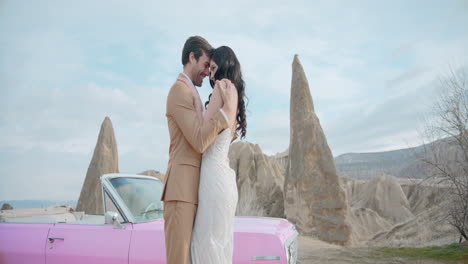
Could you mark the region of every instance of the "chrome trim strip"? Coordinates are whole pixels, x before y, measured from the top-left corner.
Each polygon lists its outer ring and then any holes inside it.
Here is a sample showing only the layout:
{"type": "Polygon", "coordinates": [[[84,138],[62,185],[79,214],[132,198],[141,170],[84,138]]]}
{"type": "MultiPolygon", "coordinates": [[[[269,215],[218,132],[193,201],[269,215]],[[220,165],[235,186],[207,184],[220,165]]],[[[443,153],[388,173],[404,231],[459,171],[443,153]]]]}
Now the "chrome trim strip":
{"type": "Polygon", "coordinates": [[[295,233],[287,239],[284,245],[285,245],[286,261],[286,263],[290,264],[289,263],[289,258],[288,249],[291,244],[298,236],[298,234],[297,230],[293,224],[293,227],[292,227],[295,231],[295,233]]]}
{"type": "Polygon", "coordinates": [[[296,230],[295,233],[288,238],[285,243],[285,246],[288,247],[294,240],[295,239],[298,237],[298,233],[296,230]]]}
{"type": "Polygon", "coordinates": [[[118,209],[121,209],[122,217],[130,223],[135,223],[134,217],[133,216],[130,210],[126,205],[124,201],[121,198],[113,187],[109,180],[113,178],[114,177],[103,177],[109,175],[104,175],[102,176],[101,177],[101,181],[103,185],[103,192],[105,189],[108,193],[111,199],[115,201],[115,204],[118,209]]]}
{"type": "Polygon", "coordinates": [[[142,179],[140,178],[153,180],[157,181],[161,181],[159,179],[151,176],[141,175],[130,174],[116,173],[113,173],[109,174],[104,174],[101,176],[101,180],[109,180],[115,178],[135,178],[142,179]]]}
{"type": "MultiPolygon", "coordinates": [[[[114,203],[115,207],[117,208],[118,212],[122,217],[124,221],[122,224],[127,223],[132,223],[134,222],[130,222],[120,205],[115,199],[113,196],[115,195],[113,194],[111,194],[110,191],[107,186],[102,188],[103,196],[107,193],[112,203],[114,203]]],[[[107,211],[107,209],[105,201],[105,197],[103,197],[104,206],[104,210],[107,211]]],[[[124,205],[126,204],[124,203],[123,203],[124,205]]]]}
{"type": "Polygon", "coordinates": [[[255,260],[253,261],[258,260],[280,260],[280,256],[253,256],[251,260],[255,260]]]}

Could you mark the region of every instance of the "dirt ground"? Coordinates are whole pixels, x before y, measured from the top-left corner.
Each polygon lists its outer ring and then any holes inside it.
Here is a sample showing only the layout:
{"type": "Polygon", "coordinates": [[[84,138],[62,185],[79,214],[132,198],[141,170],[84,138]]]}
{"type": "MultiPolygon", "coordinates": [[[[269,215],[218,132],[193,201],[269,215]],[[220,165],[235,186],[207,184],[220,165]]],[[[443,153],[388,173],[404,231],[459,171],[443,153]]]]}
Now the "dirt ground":
{"type": "Polygon", "coordinates": [[[468,264],[468,262],[458,261],[459,262],[448,261],[444,262],[432,260],[407,260],[400,258],[385,259],[376,255],[372,248],[354,247],[344,247],[330,244],[308,237],[300,236],[298,240],[299,246],[298,259],[298,264],[313,264],[317,263],[324,264],[424,264],[468,264]]]}

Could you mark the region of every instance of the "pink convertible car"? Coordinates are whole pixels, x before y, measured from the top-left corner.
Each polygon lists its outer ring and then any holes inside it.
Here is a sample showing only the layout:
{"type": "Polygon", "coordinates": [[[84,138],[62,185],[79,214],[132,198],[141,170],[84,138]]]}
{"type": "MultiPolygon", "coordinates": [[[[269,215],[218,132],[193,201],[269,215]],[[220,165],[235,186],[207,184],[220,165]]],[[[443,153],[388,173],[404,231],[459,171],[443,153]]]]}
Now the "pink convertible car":
{"type": "MultiPolygon", "coordinates": [[[[163,211],[163,203],[159,200],[163,185],[157,178],[139,175],[107,174],[101,177],[105,215],[88,215],[81,212],[67,212],[60,214],[47,214],[24,217],[4,216],[0,217],[0,264],[140,264],[166,264],[163,211]]],[[[286,219],[262,217],[235,217],[235,226],[233,263],[238,264],[279,264],[295,264],[297,260],[297,233],[294,226],[286,219]]]]}

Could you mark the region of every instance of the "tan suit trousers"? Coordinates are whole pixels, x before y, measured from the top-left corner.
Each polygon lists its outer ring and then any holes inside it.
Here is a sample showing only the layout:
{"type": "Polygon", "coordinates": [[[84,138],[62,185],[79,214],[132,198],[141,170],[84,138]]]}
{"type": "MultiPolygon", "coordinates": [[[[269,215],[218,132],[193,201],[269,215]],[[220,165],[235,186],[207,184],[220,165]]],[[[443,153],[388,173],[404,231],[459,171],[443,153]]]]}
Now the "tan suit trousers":
{"type": "Polygon", "coordinates": [[[167,264],[185,264],[189,263],[191,239],[192,237],[192,233],[197,207],[197,205],[191,203],[180,201],[166,201],[164,204],[164,217],[165,223],[164,227],[165,233],[167,264]]]}

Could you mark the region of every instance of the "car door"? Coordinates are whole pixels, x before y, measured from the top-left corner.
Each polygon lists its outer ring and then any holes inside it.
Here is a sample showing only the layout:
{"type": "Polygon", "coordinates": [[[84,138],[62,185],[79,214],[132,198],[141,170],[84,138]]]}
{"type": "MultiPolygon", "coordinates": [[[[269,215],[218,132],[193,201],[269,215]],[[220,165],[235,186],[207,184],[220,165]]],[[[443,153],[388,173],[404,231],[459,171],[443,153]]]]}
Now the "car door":
{"type": "Polygon", "coordinates": [[[110,224],[100,224],[96,225],[90,224],[72,224],[60,223],[53,226],[50,230],[46,247],[46,264],[80,264],[84,263],[91,264],[128,264],[128,254],[132,228],[132,224],[123,224],[124,229],[122,229],[110,224]]]}
{"type": "Polygon", "coordinates": [[[142,223],[134,224],[134,227],[131,240],[132,240],[130,248],[129,257],[129,264],[166,264],[166,254],[164,230],[164,219],[158,219],[153,221],[142,223]]]}
{"type": "Polygon", "coordinates": [[[49,230],[53,225],[51,224],[18,223],[0,223],[0,264],[21,264],[25,263],[32,264],[45,264],[45,257],[44,253],[45,243],[49,230]]]}

